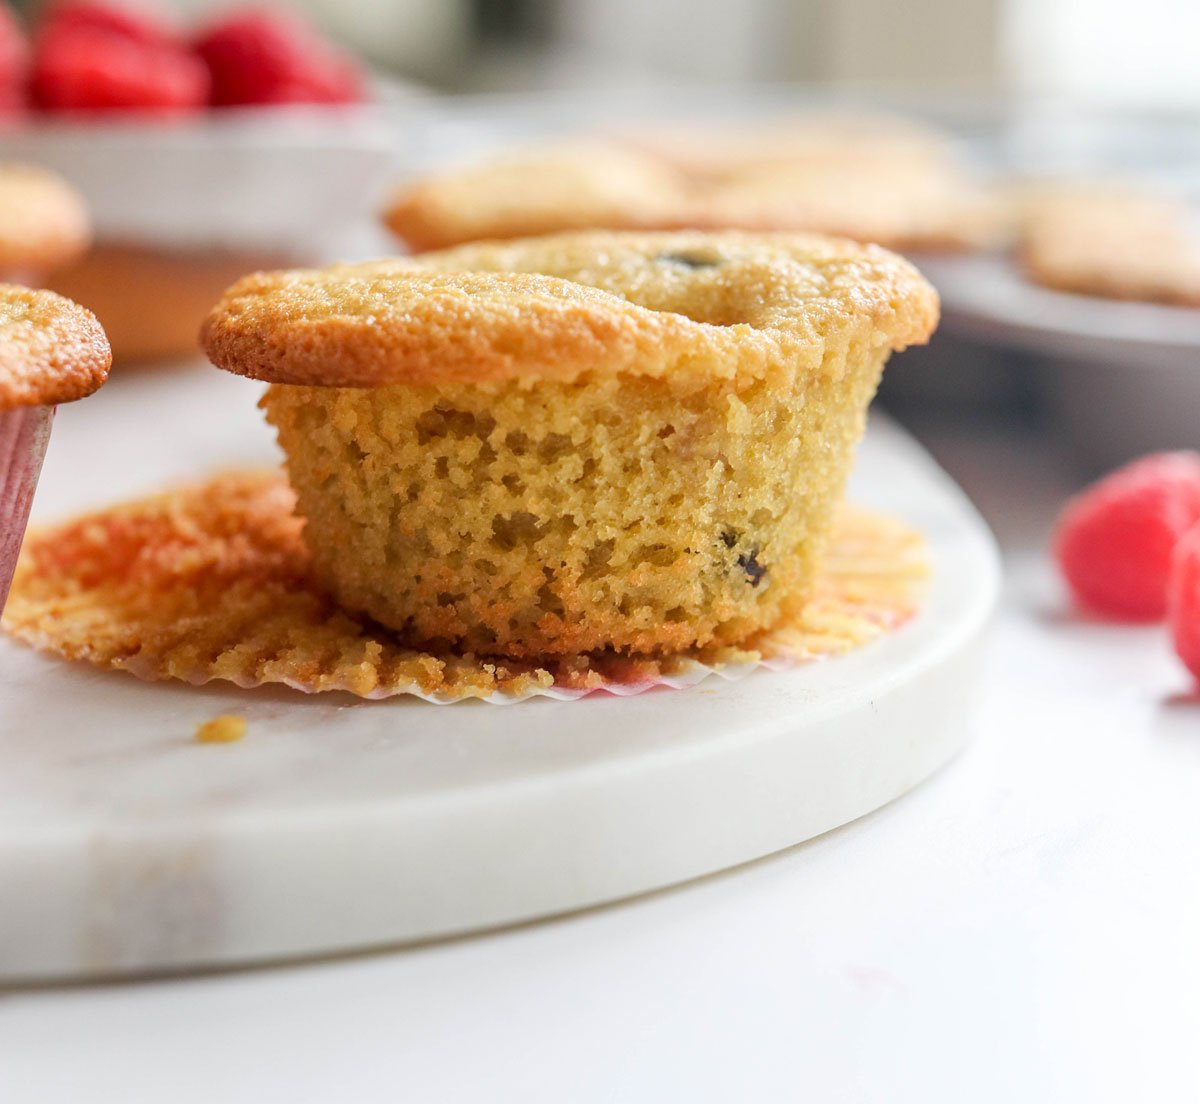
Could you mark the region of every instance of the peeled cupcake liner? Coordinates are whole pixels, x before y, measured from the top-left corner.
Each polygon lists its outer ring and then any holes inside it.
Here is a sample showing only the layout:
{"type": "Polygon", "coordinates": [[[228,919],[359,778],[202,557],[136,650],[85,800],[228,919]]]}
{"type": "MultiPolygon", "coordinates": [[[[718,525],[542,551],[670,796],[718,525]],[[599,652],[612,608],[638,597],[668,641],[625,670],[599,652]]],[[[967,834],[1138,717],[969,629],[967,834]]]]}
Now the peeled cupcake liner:
{"type": "MultiPolygon", "coordinates": [[[[413,697],[433,705],[451,705],[473,700],[494,705],[511,705],[537,698],[559,701],[575,701],[594,694],[607,693],[620,697],[632,697],[657,689],[683,690],[691,688],[714,676],[729,682],[737,682],[761,668],[772,671],[788,670],[806,661],[791,657],[776,656],[725,663],[706,663],[683,656],[668,657],[679,664],[680,669],[654,678],[643,678],[632,682],[603,678],[595,686],[573,687],[560,685],[536,686],[515,693],[498,690],[481,696],[447,693],[427,692],[414,685],[407,688],[384,688],[364,694],[355,691],[348,683],[337,686],[327,684],[318,689],[309,680],[284,678],[268,683],[251,678],[231,678],[226,680],[243,689],[251,690],[266,685],[283,685],[302,693],[347,692],[368,701],[383,701],[398,697],[413,697]]],[[[155,663],[134,658],[122,664],[122,668],[144,681],[157,681],[162,677],[155,663]]],[[[181,680],[191,685],[204,685],[218,680],[198,672],[196,677],[181,680]]],[[[808,661],[827,658],[813,656],[808,661]]]]}
{"type": "Polygon", "coordinates": [[[899,521],[854,507],[842,508],[810,599],[791,621],[762,632],[740,646],[711,647],[660,657],[599,654],[523,663],[470,655],[424,653],[401,645],[385,629],[342,612],[313,581],[290,489],[281,471],[230,473],[29,533],[3,625],[10,635],[44,652],[134,674],[147,681],[170,679],[197,685],[220,679],[246,689],[280,684],[305,693],[344,691],[369,701],[408,695],[438,705],[470,700],[506,705],[539,697],[570,702],[600,691],[626,697],[661,688],[688,689],[712,677],[735,682],[762,668],[774,672],[851,651],[894,630],[916,612],[928,573],[923,538],[899,521]]]}

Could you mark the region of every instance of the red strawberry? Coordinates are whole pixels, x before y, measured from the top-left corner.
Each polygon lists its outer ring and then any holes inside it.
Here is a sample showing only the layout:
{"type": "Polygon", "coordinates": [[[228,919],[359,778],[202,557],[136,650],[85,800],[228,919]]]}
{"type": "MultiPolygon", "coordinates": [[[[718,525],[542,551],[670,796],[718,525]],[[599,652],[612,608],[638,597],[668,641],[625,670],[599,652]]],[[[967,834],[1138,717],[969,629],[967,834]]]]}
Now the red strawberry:
{"type": "Polygon", "coordinates": [[[7,115],[23,110],[26,101],[25,85],[29,62],[29,48],[21,27],[7,6],[0,2],[0,115],[7,115]]]}
{"type": "Polygon", "coordinates": [[[301,103],[349,103],[363,99],[363,77],[353,58],[325,41],[308,25],[290,13],[261,9],[236,14],[212,26],[194,45],[210,69],[214,104],[220,106],[301,103]]]}
{"type": "Polygon", "coordinates": [[[203,108],[208,98],[208,74],[203,64],[186,50],[165,40],[136,38],[112,29],[69,22],[47,25],[35,43],[32,93],[36,104],[49,111],[96,112],[130,110],[179,113],[203,108]]]}
{"type": "Polygon", "coordinates": [[[1060,519],[1055,538],[1055,553],[1063,574],[1078,602],[1100,614],[1122,620],[1158,620],[1166,614],[1168,577],[1173,552],[1182,535],[1200,520],[1200,454],[1187,452],[1153,454],[1115,471],[1069,502],[1060,519]]]}
{"type": "Polygon", "coordinates": [[[59,0],[44,11],[40,23],[42,29],[85,28],[113,33],[132,40],[147,43],[178,43],[178,37],[167,24],[157,17],[156,13],[139,6],[101,2],[97,0],[59,0]]]}
{"type": "Polygon", "coordinates": [[[1177,544],[1172,562],[1168,592],[1168,621],[1176,652],[1193,675],[1200,681],[1200,525],[1192,527],[1177,544]]]}

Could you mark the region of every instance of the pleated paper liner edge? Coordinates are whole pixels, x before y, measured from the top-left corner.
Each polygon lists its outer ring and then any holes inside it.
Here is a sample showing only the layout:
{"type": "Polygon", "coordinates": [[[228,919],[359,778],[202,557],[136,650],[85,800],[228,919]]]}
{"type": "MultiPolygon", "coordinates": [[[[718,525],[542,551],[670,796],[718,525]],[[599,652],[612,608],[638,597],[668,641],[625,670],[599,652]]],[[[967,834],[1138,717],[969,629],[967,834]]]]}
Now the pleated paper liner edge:
{"type": "Polygon", "coordinates": [[[668,657],[570,656],[539,664],[417,651],[397,644],[382,628],[356,619],[338,608],[312,581],[290,490],[281,471],[230,472],[29,532],[2,623],[8,634],[42,652],[154,680],[173,679],[196,685],[221,679],[245,688],[279,683],[304,692],[344,691],[369,700],[408,695],[439,704],[474,699],[506,704],[538,696],[572,700],[597,691],[630,696],[658,686],[685,688],[712,676],[735,680],[762,666],[777,669],[845,654],[893,631],[916,613],[930,573],[925,543],[920,533],[896,519],[848,504],[839,512],[812,598],[795,621],[761,633],[742,647],[702,648],[668,657]]]}

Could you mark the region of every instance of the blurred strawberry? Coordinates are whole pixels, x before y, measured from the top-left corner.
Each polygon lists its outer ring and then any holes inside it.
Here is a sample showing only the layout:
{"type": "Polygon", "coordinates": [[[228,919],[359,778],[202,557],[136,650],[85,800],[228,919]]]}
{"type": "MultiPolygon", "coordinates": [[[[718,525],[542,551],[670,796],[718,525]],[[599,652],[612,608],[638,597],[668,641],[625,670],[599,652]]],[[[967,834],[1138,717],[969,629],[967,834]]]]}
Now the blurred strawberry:
{"type": "Polygon", "coordinates": [[[1173,554],[1168,589],[1168,622],[1176,652],[1200,684],[1200,524],[1189,530],[1179,541],[1173,554]]]}
{"type": "MultiPolygon", "coordinates": [[[[1062,573],[1079,603],[1099,614],[1119,620],[1160,620],[1168,610],[1168,580],[1175,548],[1181,537],[1200,521],[1200,453],[1181,451],[1148,455],[1113,472],[1070,501],[1060,517],[1055,538],[1055,553],[1062,573]]],[[[1187,602],[1189,610],[1197,603],[1187,602]]]]}
{"type": "Polygon", "coordinates": [[[139,42],[157,44],[170,43],[179,44],[179,37],[168,24],[159,17],[157,11],[129,4],[107,3],[96,0],[59,0],[42,9],[38,27],[44,32],[49,29],[82,28],[108,32],[139,42]]]}
{"type": "Polygon", "coordinates": [[[208,66],[212,81],[212,102],[218,106],[317,103],[335,104],[361,101],[364,93],[364,78],[354,59],[319,36],[308,24],[288,12],[259,9],[235,14],[210,27],[195,43],[196,50],[208,66]]]}
{"type": "Polygon", "coordinates": [[[25,86],[29,65],[29,47],[21,27],[10,9],[0,2],[0,115],[7,116],[21,112],[26,104],[25,86]]]}
{"type": "Polygon", "coordinates": [[[35,103],[47,111],[86,112],[136,111],[174,114],[198,110],[207,104],[209,85],[206,67],[190,52],[153,32],[128,33],[114,24],[106,26],[72,18],[46,23],[35,43],[31,91],[35,103]]]}

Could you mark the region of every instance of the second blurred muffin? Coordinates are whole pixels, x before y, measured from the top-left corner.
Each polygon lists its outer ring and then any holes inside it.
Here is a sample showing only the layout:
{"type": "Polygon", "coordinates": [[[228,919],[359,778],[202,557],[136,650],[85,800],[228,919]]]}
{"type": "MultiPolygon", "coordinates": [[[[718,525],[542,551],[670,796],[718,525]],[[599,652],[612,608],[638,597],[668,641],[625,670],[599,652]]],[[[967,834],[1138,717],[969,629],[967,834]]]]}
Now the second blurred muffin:
{"type": "Polygon", "coordinates": [[[398,190],[383,218],[390,229],[414,251],[439,248],[476,240],[579,229],[726,229],[824,232],[901,249],[975,249],[995,243],[1006,231],[1003,209],[963,168],[953,140],[901,119],[815,114],[747,130],[679,128],[659,134],[647,132],[517,151],[414,181],[398,190]]]}

